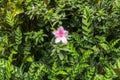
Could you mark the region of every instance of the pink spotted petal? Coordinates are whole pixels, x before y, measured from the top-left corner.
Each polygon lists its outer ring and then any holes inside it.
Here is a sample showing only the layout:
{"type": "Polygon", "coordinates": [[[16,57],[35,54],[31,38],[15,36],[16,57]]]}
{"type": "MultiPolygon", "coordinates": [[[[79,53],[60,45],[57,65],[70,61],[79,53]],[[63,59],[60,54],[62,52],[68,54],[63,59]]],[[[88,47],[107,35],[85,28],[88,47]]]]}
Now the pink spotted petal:
{"type": "Polygon", "coordinates": [[[68,35],[68,31],[64,30],[63,26],[61,26],[58,28],[58,32],[62,31],[64,36],[67,36],[68,35]]]}
{"type": "Polygon", "coordinates": [[[55,39],[55,43],[59,43],[61,41],[61,37],[60,39],[59,37],[55,39]]]}
{"type": "Polygon", "coordinates": [[[66,37],[62,37],[61,40],[64,44],[67,44],[67,40],[66,37]]]}
{"type": "Polygon", "coordinates": [[[68,31],[65,30],[64,32],[64,36],[67,36],[68,35],[68,31]]]}
{"type": "Polygon", "coordinates": [[[64,29],[61,25],[57,30],[52,32],[55,36],[56,37],[55,42],[56,43],[60,43],[58,42],[62,41],[62,43],[66,44],[67,43],[67,39],[66,36],[68,35],[68,31],[64,30],[64,29]]]}
{"type": "Polygon", "coordinates": [[[63,25],[62,27],[61,25],[58,29],[58,31],[61,31],[59,30],[64,31],[63,25]]]}
{"type": "Polygon", "coordinates": [[[58,33],[58,31],[54,31],[52,32],[55,36],[59,36],[58,33]]]}

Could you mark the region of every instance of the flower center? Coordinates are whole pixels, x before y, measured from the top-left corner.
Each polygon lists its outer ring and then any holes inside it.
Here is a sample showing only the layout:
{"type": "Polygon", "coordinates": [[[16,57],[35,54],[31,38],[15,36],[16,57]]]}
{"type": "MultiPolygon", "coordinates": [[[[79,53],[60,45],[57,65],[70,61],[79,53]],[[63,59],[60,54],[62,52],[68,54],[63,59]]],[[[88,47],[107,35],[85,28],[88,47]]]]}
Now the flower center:
{"type": "Polygon", "coordinates": [[[62,30],[59,30],[59,37],[63,37],[64,33],[62,30]]]}

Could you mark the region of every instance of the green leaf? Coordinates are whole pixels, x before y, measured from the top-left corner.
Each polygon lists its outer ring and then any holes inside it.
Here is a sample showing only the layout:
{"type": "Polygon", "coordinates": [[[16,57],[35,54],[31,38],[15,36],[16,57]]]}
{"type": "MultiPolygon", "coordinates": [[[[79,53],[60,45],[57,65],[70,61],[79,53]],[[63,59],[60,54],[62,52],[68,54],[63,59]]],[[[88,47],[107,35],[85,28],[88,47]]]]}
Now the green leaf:
{"type": "Polygon", "coordinates": [[[64,59],[64,55],[61,53],[58,54],[58,55],[61,61],[62,60],[64,59]]]}
{"type": "Polygon", "coordinates": [[[109,46],[107,44],[103,43],[100,44],[103,49],[107,51],[109,50],[109,46]]]}
{"type": "Polygon", "coordinates": [[[12,49],[11,52],[13,54],[17,54],[17,52],[16,51],[12,49]]]}
{"type": "Polygon", "coordinates": [[[120,76],[120,69],[116,68],[117,69],[113,69],[115,73],[119,76],[120,76]]]}
{"type": "Polygon", "coordinates": [[[0,47],[0,51],[2,51],[4,49],[1,45],[0,47]]]}
{"type": "Polygon", "coordinates": [[[29,62],[33,62],[34,61],[33,57],[29,56],[29,58],[28,56],[26,60],[29,62]]]}
{"type": "Polygon", "coordinates": [[[17,45],[21,44],[22,40],[22,33],[19,27],[18,27],[15,32],[15,41],[17,45]]]}
{"type": "Polygon", "coordinates": [[[14,17],[19,14],[24,12],[25,11],[21,8],[17,8],[15,5],[15,8],[12,14],[13,18],[14,17]]]}
{"type": "Polygon", "coordinates": [[[60,74],[63,75],[67,75],[68,73],[64,71],[59,71],[55,74],[60,75],[60,74]]]}
{"type": "Polygon", "coordinates": [[[11,27],[13,27],[15,23],[15,21],[14,17],[13,17],[11,12],[7,12],[6,17],[7,18],[5,18],[7,22],[10,26],[11,27]]]}
{"type": "Polygon", "coordinates": [[[26,0],[27,2],[28,3],[29,3],[33,0],[26,0]]]}

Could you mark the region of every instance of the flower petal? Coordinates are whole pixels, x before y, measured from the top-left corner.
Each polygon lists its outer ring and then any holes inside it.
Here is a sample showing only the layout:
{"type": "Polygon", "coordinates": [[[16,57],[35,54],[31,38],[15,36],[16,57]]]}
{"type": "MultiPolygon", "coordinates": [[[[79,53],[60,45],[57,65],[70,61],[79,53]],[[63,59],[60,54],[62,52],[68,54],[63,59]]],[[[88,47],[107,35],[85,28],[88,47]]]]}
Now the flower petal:
{"type": "Polygon", "coordinates": [[[58,31],[54,31],[52,32],[55,36],[59,36],[58,33],[58,31]]]}
{"type": "Polygon", "coordinates": [[[64,30],[63,26],[60,26],[58,29],[58,35],[61,36],[67,36],[68,35],[68,31],[64,30]]]}
{"type": "Polygon", "coordinates": [[[55,43],[59,43],[61,41],[61,37],[60,39],[59,37],[55,39],[55,43]]]}
{"type": "Polygon", "coordinates": [[[64,30],[64,36],[67,36],[68,35],[68,31],[64,30]]]}
{"type": "Polygon", "coordinates": [[[63,25],[62,27],[61,25],[58,29],[58,31],[64,31],[63,25]]]}
{"type": "Polygon", "coordinates": [[[67,39],[66,37],[68,34],[68,32],[69,31],[65,30],[64,29],[61,25],[57,30],[52,32],[55,36],[56,37],[55,42],[56,43],[60,43],[58,42],[62,41],[62,43],[66,44],[67,43],[67,39]]]}
{"type": "Polygon", "coordinates": [[[61,39],[64,44],[67,44],[67,40],[66,37],[62,37],[61,39]]]}

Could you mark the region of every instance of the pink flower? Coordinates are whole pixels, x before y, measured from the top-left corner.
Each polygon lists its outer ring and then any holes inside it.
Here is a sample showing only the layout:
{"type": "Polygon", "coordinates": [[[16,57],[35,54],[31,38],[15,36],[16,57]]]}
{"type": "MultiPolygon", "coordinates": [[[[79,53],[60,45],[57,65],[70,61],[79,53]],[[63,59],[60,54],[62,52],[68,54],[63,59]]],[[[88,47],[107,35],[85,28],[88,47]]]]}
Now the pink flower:
{"type": "Polygon", "coordinates": [[[55,36],[56,37],[55,42],[56,43],[60,43],[58,42],[62,41],[62,43],[66,44],[67,43],[67,39],[66,36],[68,35],[68,31],[64,30],[64,29],[61,25],[57,30],[52,32],[55,36]]]}

